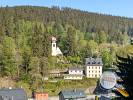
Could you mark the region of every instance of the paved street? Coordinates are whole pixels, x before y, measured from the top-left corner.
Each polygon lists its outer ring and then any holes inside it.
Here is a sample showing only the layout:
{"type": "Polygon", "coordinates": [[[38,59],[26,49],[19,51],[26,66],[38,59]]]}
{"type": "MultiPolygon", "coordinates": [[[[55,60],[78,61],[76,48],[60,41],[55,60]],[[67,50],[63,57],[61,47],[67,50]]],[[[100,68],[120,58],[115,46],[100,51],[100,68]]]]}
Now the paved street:
{"type": "MultiPolygon", "coordinates": [[[[95,100],[95,95],[87,95],[87,100],[95,100]]],[[[57,96],[52,96],[51,98],[50,96],[48,100],[59,100],[59,97],[57,96]]]]}

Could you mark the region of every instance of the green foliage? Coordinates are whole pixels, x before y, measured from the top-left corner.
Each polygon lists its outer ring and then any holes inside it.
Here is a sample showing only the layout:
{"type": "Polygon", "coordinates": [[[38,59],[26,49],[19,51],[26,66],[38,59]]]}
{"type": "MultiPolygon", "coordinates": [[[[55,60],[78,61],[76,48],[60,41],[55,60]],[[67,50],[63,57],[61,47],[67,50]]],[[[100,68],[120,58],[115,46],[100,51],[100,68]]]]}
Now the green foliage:
{"type": "Polygon", "coordinates": [[[100,31],[99,34],[99,43],[106,43],[107,41],[107,35],[104,31],[100,31]]]}
{"type": "Polygon", "coordinates": [[[15,85],[17,86],[15,87],[22,88],[26,91],[28,97],[31,97],[32,95],[32,90],[31,92],[29,84],[22,81],[19,82],[15,85]]]}
{"type": "Polygon", "coordinates": [[[67,56],[68,61],[71,63],[76,63],[76,64],[80,63],[81,60],[79,56],[67,56]]]}
{"type": "Polygon", "coordinates": [[[111,63],[111,55],[109,50],[103,50],[102,55],[102,59],[105,67],[110,67],[111,63]]]}
{"type": "MultiPolygon", "coordinates": [[[[105,66],[108,66],[114,62],[115,62],[116,54],[117,49],[122,46],[127,45],[129,36],[127,35],[133,33],[133,20],[127,18],[110,16],[92,13],[84,12],[68,8],[63,8],[59,9],[55,7],[55,8],[40,7],[24,6],[19,7],[5,7],[7,8],[1,7],[0,10],[0,75],[10,77],[18,81],[19,86],[22,84],[30,94],[29,87],[31,91],[32,90],[40,91],[40,88],[42,88],[44,81],[43,82],[44,77],[48,76],[49,70],[57,68],[60,69],[65,69],[71,66],[67,61],[74,64],[84,64],[83,59],[86,57],[93,57],[102,56],[103,60],[105,66]],[[51,57],[50,52],[51,54],[51,36],[57,37],[57,44],[66,57],[51,57]],[[63,62],[57,62],[61,59],[63,59],[63,62]],[[109,51],[105,49],[111,49],[109,51]]],[[[76,82],[69,82],[67,83],[63,82],[59,82],[56,84],[47,84],[48,86],[47,91],[51,92],[52,91],[57,92],[55,88],[58,87],[67,87],[69,83],[74,87],[76,82]]],[[[124,57],[128,52],[132,52],[133,50],[131,46],[129,46],[123,50],[123,49],[118,53],[124,57]]],[[[90,84],[89,81],[85,81],[86,87],[90,84]]],[[[79,86],[83,87],[82,86],[83,82],[81,82],[79,86]]]]}
{"type": "Polygon", "coordinates": [[[49,56],[48,61],[50,65],[49,64],[50,68],[48,69],[55,68],[56,67],[57,61],[57,57],[50,57],[49,56]]]}
{"type": "Polygon", "coordinates": [[[68,89],[72,89],[77,88],[85,90],[86,89],[92,86],[95,86],[97,83],[97,79],[90,79],[86,78],[82,80],[59,80],[55,83],[49,82],[45,82],[45,90],[43,90],[47,92],[51,95],[58,95],[58,93],[62,90],[68,89]]]}
{"type": "Polygon", "coordinates": [[[41,57],[40,60],[40,66],[41,70],[40,70],[43,77],[44,77],[48,76],[48,71],[49,65],[48,67],[49,63],[48,65],[48,59],[45,57],[41,57]]]}
{"type": "Polygon", "coordinates": [[[121,97],[128,100],[129,100],[133,98],[133,87],[132,89],[133,85],[133,77],[132,79],[133,73],[133,50],[132,52],[133,48],[133,45],[129,45],[127,46],[126,46],[120,49],[117,53],[117,62],[116,64],[119,69],[120,73],[118,73],[118,76],[121,77],[122,81],[123,79],[123,83],[122,83],[125,89],[129,95],[129,97],[127,98],[121,97]]]}
{"type": "Polygon", "coordinates": [[[48,32],[46,26],[42,25],[44,24],[36,23],[34,29],[34,33],[32,35],[32,40],[31,44],[33,55],[34,56],[38,56],[39,57],[43,56],[48,57],[50,52],[50,46],[49,48],[50,45],[49,36],[47,32],[48,32]]]}
{"type": "Polygon", "coordinates": [[[84,48],[85,46],[86,48],[87,42],[86,40],[85,40],[80,40],[79,43],[80,47],[84,48]]]}
{"type": "Polygon", "coordinates": [[[27,46],[26,45],[23,49],[22,54],[22,59],[23,57],[22,64],[22,72],[23,70],[25,74],[29,74],[28,73],[30,69],[29,62],[30,62],[31,52],[30,48],[27,46]]]}
{"type": "Polygon", "coordinates": [[[16,71],[15,58],[15,45],[14,40],[10,37],[5,37],[3,41],[2,53],[2,57],[3,71],[6,75],[12,76],[12,77],[16,75],[16,71]]]}
{"type": "Polygon", "coordinates": [[[87,44],[87,45],[86,49],[87,47],[87,52],[85,53],[89,54],[87,55],[92,57],[98,52],[97,48],[98,50],[98,45],[94,40],[90,40],[87,44]]]}
{"type": "Polygon", "coordinates": [[[77,49],[76,51],[77,47],[76,41],[77,43],[76,36],[76,31],[73,27],[69,27],[67,31],[67,35],[65,44],[66,44],[67,55],[74,55],[72,56],[76,55],[77,51],[76,53],[77,49]]]}
{"type": "Polygon", "coordinates": [[[31,57],[30,60],[29,64],[30,72],[28,72],[32,75],[30,76],[34,76],[35,74],[39,74],[40,70],[39,63],[39,58],[37,57],[31,57]]]}
{"type": "Polygon", "coordinates": [[[86,40],[91,40],[92,38],[92,33],[88,32],[86,32],[84,38],[86,40]]]}

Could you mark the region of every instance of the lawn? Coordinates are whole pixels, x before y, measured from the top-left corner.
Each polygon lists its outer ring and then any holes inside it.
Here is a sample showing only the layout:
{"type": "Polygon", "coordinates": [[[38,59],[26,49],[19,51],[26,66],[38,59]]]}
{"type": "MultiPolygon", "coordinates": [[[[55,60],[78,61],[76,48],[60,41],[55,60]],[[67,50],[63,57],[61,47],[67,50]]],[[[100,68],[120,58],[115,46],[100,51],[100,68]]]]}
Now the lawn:
{"type": "Polygon", "coordinates": [[[90,87],[91,86],[95,86],[97,82],[97,79],[91,79],[85,78],[82,80],[59,80],[56,82],[52,81],[54,82],[45,82],[44,87],[45,87],[44,92],[48,92],[50,96],[51,95],[58,95],[58,94],[61,90],[70,89],[83,89],[84,90],[90,87]]]}

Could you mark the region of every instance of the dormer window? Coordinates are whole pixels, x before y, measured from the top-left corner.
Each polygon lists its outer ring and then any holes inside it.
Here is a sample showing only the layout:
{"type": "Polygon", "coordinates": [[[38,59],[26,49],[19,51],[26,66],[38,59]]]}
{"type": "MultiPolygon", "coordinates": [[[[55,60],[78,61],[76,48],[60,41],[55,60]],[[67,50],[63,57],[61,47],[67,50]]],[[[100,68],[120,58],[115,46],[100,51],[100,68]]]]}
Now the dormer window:
{"type": "Polygon", "coordinates": [[[96,61],[93,61],[92,64],[96,64],[96,61]]]}
{"type": "Polygon", "coordinates": [[[87,63],[90,64],[90,62],[87,63]]]}
{"type": "Polygon", "coordinates": [[[97,63],[100,64],[100,62],[97,63]]]}

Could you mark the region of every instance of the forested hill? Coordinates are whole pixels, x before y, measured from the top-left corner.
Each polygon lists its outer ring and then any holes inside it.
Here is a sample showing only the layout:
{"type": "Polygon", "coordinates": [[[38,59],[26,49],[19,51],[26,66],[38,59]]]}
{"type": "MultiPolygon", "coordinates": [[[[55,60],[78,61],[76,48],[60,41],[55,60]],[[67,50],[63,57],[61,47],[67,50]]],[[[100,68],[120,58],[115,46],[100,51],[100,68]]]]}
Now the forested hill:
{"type": "MultiPolygon", "coordinates": [[[[104,68],[112,66],[115,62],[116,58],[116,53],[119,49],[119,48],[129,44],[129,36],[133,35],[133,19],[129,18],[119,17],[112,16],[86,12],[69,8],[61,8],[55,7],[49,8],[45,7],[23,6],[17,7],[1,7],[0,10],[0,78],[8,79],[4,77],[8,77],[14,81],[16,85],[13,87],[22,87],[22,86],[26,89],[27,93],[31,94],[31,90],[38,90],[44,87],[50,92],[48,93],[52,93],[58,89],[53,90],[49,84],[48,85],[50,89],[42,85],[42,81],[44,78],[44,76],[49,76],[49,71],[56,68],[61,69],[68,68],[72,66],[84,65],[84,57],[101,57],[103,61],[104,68]],[[61,50],[64,56],[60,56],[54,57],[51,56],[51,37],[54,36],[57,38],[57,45],[61,50]]],[[[5,84],[0,82],[0,86],[7,87],[5,84]]],[[[57,84],[53,86],[58,87],[57,84]]],[[[61,82],[62,86],[65,86],[61,82]]],[[[91,83],[90,81],[86,83],[91,83]]]]}
{"type": "Polygon", "coordinates": [[[82,32],[93,32],[97,33],[102,30],[103,31],[104,31],[112,36],[115,34],[116,35],[120,33],[128,32],[126,33],[131,34],[132,34],[133,30],[133,19],[129,18],[120,17],[108,15],[99,14],[87,12],[69,8],[62,8],[54,7],[50,8],[46,7],[26,6],[21,6],[17,7],[8,7],[0,8],[0,20],[2,25],[6,23],[4,22],[8,20],[12,17],[14,21],[22,19],[29,21],[37,21],[42,22],[47,25],[49,25],[53,23],[56,23],[57,27],[61,25],[62,26],[65,28],[66,25],[71,25],[82,32]]]}

